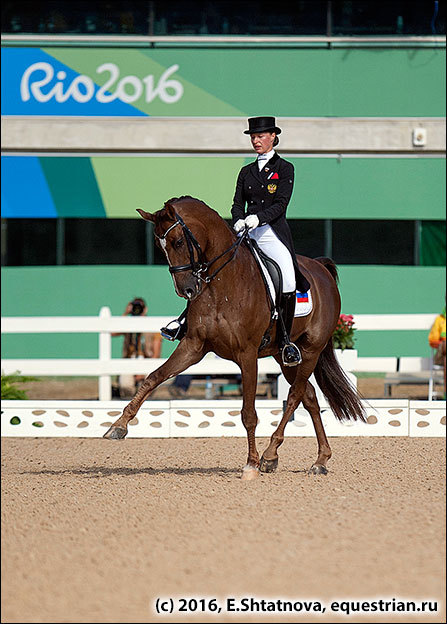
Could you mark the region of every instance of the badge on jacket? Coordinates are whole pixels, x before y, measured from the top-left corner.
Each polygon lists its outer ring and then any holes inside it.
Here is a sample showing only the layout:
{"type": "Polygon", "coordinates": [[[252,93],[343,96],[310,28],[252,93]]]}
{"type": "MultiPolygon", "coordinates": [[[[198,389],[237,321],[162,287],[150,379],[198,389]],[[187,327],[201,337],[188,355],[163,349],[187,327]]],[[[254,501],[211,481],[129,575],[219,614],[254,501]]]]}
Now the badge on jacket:
{"type": "Polygon", "coordinates": [[[277,185],[272,183],[267,186],[268,191],[272,194],[276,192],[277,188],[277,185]]]}

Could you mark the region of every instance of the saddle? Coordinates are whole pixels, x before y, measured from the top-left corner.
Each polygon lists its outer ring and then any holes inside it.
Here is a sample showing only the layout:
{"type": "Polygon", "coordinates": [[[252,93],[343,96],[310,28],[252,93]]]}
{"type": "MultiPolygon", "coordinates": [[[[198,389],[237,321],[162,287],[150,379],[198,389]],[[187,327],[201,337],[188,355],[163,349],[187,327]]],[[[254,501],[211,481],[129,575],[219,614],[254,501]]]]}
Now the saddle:
{"type": "MultiPolygon", "coordinates": [[[[258,266],[266,289],[270,308],[270,323],[262,339],[259,351],[269,345],[271,341],[270,332],[275,321],[278,320],[285,332],[284,322],[279,309],[283,288],[283,283],[281,269],[277,262],[262,251],[255,240],[247,237],[246,242],[258,266]]],[[[310,288],[308,291],[302,293],[298,291],[296,300],[295,317],[300,316],[307,316],[312,309],[312,300],[310,288]]]]}
{"type": "Polygon", "coordinates": [[[282,293],[282,275],[281,270],[277,262],[262,251],[254,239],[247,239],[247,244],[250,249],[259,269],[265,285],[270,306],[271,316],[272,321],[276,315],[277,309],[282,293]],[[271,290],[265,271],[266,269],[267,271],[272,283],[274,292],[274,296],[273,298],[271,290]]]}

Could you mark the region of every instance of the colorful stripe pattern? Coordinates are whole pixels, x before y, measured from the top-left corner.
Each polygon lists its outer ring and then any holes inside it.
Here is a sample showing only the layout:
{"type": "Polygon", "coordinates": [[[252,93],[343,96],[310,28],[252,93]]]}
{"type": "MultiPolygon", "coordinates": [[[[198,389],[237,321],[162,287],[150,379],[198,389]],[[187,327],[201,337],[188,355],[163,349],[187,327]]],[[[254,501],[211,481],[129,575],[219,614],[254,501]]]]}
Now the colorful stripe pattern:
{"type": "Polygon", "coordinates": [[[411,53],[404,49],[375,50],[358,48],[340,49],[235,48],[209,49],[180,46],[153,49],[100,47],[2,47],[1,115],[122,116],[260,116],[271,110],[277,117],[354,116],[366,117],[419,116],[445,116],[445,48],[436,50],[420,48],[411,53]]]}
{"type": "Polygon", "coordinates": [[[135,208],[140,207],[152,212],[160,209],[169,198],[189,195],[199,198],[216,210],[225,218],[229,218],[237,173],[246,161],[239,157],[218,159],[193,157],[152,158],[128,157],[66,157],[2,156],[1,161],[2,185],[2,218],[85,218],[140,218],[135,208]]]}
{"type": "MultiPolygon", "coordinates": [[[[153,212],[161,208],[168,198],[189,195],[203,200],[225,218],[229,218],[238,172],[244,164],[251,162],[253,158],[234,157],[175,155],[169,156],[64,156],[10,156],[2,156],[2,216],[7,218],[36,217],[86,217],[137,218],[136,207],[153,212]]],[[[286,213],[289,218],[300,219],[406,219],[445,220],[445,162],[443,158],[415,159],[386,158],[380,159],[345,159],[340,163],[334,158],[289,158],[295,168],[295,189],[286,213]]]]}

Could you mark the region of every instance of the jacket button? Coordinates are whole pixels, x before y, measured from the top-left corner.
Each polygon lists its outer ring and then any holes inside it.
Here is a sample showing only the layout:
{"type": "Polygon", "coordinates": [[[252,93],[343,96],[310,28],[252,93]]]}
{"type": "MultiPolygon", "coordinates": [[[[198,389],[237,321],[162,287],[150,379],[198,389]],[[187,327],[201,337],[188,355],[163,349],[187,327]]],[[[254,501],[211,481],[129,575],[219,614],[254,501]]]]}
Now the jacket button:
{"type": "Polygon", "coordinates": [[[248,188],[250,191],[252,187],[250,186],[248,186],[248,188]]]}
{"type": "Polygon", "coordinates": [[[264,188],[264,185],[262,185],[261,188],[264,188]]]}
{"type": "Polygon", "coordinates": [[[264,203],[264,200],[261,200],[261,203],[264,203]]]}

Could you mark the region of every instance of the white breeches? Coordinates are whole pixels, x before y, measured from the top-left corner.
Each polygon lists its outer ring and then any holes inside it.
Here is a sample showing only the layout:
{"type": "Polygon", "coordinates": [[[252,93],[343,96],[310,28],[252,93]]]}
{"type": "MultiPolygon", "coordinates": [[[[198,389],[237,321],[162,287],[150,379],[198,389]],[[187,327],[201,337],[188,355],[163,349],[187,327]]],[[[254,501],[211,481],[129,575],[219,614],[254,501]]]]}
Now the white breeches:
{"type": "Polygon", "coordinates": [[[291,292],[295,292],[296,286],[295,270],[291,254],[287,248],[279,239],[271,227],[267,224],[253,229],[250,233],[250,237],[256,241],[262,251],[275,260],[281,268],[283,284],[283,293],[291,292]]]}

